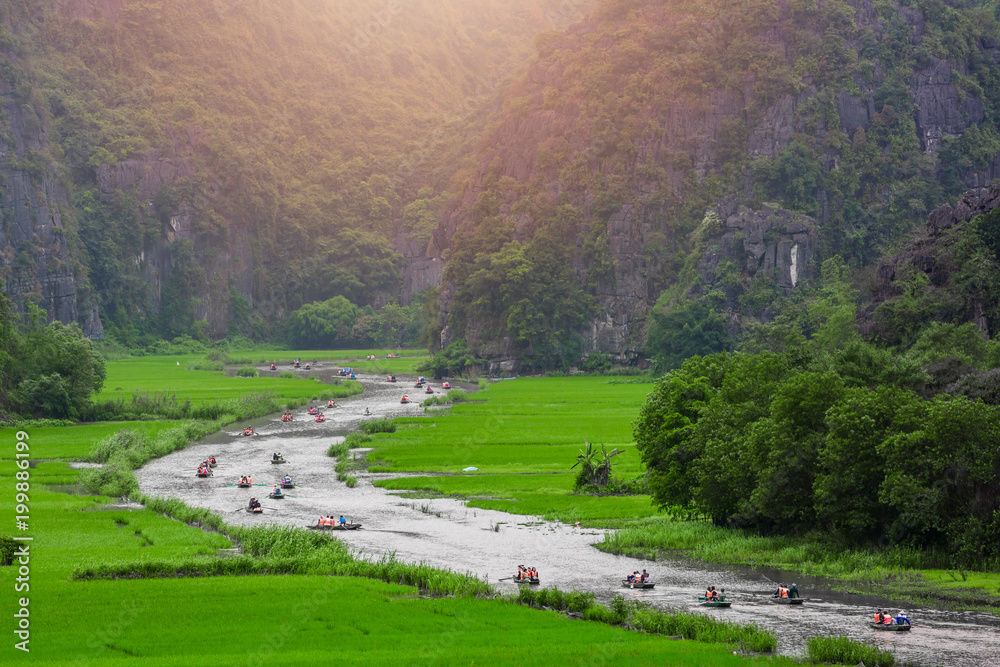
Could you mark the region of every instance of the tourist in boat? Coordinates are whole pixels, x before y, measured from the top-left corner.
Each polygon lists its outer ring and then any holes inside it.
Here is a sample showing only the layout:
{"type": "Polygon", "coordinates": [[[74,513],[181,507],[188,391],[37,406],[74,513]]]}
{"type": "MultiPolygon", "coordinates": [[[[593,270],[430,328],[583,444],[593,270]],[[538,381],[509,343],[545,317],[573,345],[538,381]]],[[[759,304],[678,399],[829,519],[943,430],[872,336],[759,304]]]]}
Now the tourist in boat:
{"type": "Polygon", "coordinates": [[[283,460],[282,454],[279,452],[273,453],[272,460],[277,461],[283,460]]]}
{"type": "Polygon", "coordinates": [[[346,525],[346,521],[344,517],[344,516],[341,515],[339,518],[339,524],[342,526],[346,525]]]}
{"type": "Polygon", "coordinates": [[[270,366],[270,370],[275,371],[273,370],[277,370],[277,368],[275,364],[273,362],[270,366]]]}
{"type": "Polygon", "coordinates": [[[878,624],[883,624],[885,620],[885,615],[880,607],[873,616],[874,622],[878,624]]]}
{"type": "Polygon", "coordinates": [[[642,583],[647,583],[649,580],[650,576],[648,572],[644,569],[643,570],[640,579],[641,584],[642,583]]]}
{"type": "Polygon", "coordinates": [[[306,370],[310,370],[310,364],[307,363],[305,367],[306,370]]]}
{"type": "Polygon", "coordinates": [[[335,402],[333,400],[329,400],[327,404],[327,408],[335,408],[336,406],[335,402]]]}
{"type": "Polygon", "coordinates": [[[794,582],[788,590],[788,598],[799,598],[799,592],[797,586],[794,582]]]}
{"type": "Polygon", "coordinates": [[[448,382],[444,382],[442,385],[443,390],[444,389],[448,389],[452,387],[451,386],[448,382]]]}
{"type": "Polygon", "coordinates": [[[252,426],[248,425],[243,431],[243,436],[251,436],[255,434],[253,429],[252,426]]]}
{"type": "Polygon", "coordinates": [[[627,579],[628,583],[634,583],[636,580],[637,575],[639,574],[638,571],[633,571],[635,572],[628,574],[627,579]]]}
{"type": "Polygon", "coordinates": [[[271,493],[276,496],[280,496],[284,494],[280,487],[276,485],[271,493]]]}
{"type": "Polygon", "coordinates": [[[261,505],[259,501],[255,498],[251,498],[248,505],[248,509],[253,510],[259,508],[261,508],[261,505]]]}
{"type": "Polygon", "coordinates": [[[911,625],[910,621],[905,611],[901,610],[897,613],[895,621],[897,625],[911,625]]]}
{"type": "Polygon", "coordinates": [[[789,598],[789,589],[782,583],[781,583],[773,596],[773,597],[778,598],[789,598]]]}
{"type": "Polygon", "coordinates": [[[286,485],[291,485],[292,481],[291,477],[286,475],[282,483],[286,485]]]}
{"type": "Polygon", "coordinates": [[[319,412],[318,411],[315,407],[311,407],[308,411],[308,414],[311,415],[315,415],[319,412]]]}

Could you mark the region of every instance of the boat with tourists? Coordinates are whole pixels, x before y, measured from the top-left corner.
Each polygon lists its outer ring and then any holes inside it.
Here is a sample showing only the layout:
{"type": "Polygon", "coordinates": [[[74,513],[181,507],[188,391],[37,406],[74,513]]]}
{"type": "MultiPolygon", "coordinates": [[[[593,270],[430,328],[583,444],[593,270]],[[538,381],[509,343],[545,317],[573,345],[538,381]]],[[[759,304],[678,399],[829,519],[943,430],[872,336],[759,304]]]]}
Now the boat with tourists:
{"type": "Polygon", "coordinates": [[[700,603],[702,606],[718,608],[729,608],[734,603],[722,599],[714,600],[705,600],[702,598],[698,598],[703,601],[700,603]]]}
{"type": "Polygon", "coordinates": [[[255,498],[251,498],[246,509],[249,513],[258,514],[262,513],[263,509],[259,501],[255,498]]]}
{"type": "Polygon", "coordinates": [[[912,626],[908,624],[901,624],[903,625],[895,624],[889,625],[882,623],[878,623],[871,621],[869,623],[874,630],[887,631],[909,631],[912,626]]]}
{"type": "Polygon", "coordinates": [[[291,477],[287,475],[280,483],[281,488],[294,488],[295,486],[291,477]]]}
{"type": "Polygon", "coordinates": [[[275,488],[268,496],[268,498],[275,499],[283,499],[287,496],[282,492],[280,488],[275,488]]]}
{"type": "Polygon", "coordinates": [[[282,464],[287,463],[280,452],[275,452],[277,453],[273,453],[272,458],[270,461],[271,464],[282,464]]]}
{"type": "Polygon", "coordinates": [[[339,520],[335,520],[332,516],[319,516],[318,524],[306,527],[312,530],[355,530],[361,527],[362,523],[357,523],[347,522],[343,516],[340,516],[339,520]]]}
{"type": "Polygon", "coordinates": [[[407,404],[411,402],[407,395],[405,395],[401,397],[400,402],[402,404],[407,404]]]}
{"type": "Polygon", "coordinates": [[[622,579],[622,586],[626,588],[633,589],[652,589],[656,586],[654,583],[647,581],[631,581],[627,579],[622,579]]]}
{"type": "Polygon", "coordinates": [[[252,485],[252,479],[249,475],[244,475],[239,478],[238,484],[237,482],[237,487],[242,488],[250,488],[252,485]]]}
{"type": "Polygon", "coordinates": [[[776,604],[791,605],[802,605],[806,599],[802,598],[789,598],[773,597],[769,599],[776,604]]]}

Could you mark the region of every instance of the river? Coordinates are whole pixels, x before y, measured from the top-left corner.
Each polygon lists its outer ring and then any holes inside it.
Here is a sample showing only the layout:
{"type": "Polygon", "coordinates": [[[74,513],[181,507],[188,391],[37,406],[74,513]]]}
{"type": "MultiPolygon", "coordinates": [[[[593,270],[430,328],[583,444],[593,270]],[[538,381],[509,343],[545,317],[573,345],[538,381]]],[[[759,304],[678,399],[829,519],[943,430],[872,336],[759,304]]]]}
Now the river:
{"type": "MultiPolygon", "coordinates": [[[[954,667],[1000,665],[1000,618],[987,613],[951,611],[832,591],[829,580],[793,575],[806,602],[796,607],[771,604],[767,599],[777,577],[792,575],[679,560],[651,562],[604,553],[590,546],[603,540],[603,532],[494,511],[470,508],[457,499],[404,499],[372,484],[391,475],[360,472],[355,489],[336,481],[335,460],[325,455],[328,447],[356,428],[367,408],[375,418],[424,414],[417,404],[403,405],[398,402],[403,393],[421,401],[424,395],[413,387],[413,378],[389,385],[383,376],[359,375],[365,393],[337,402],[338,408],[322,409],[328,421],[316,424],[306,413],[306,406],[295,411],[293,423],[281,423],[277,415],[252,421],[258,436],[243,438],[238,427],[149,463],[136,473],[143,493],[182,499],[190,505],[209,508],[236,525],[269,522],[299,526],[314,525],[320,515],[344,516],[364,524],[360,530],[336,534],[364,555],[377,556],[394,551],[397,558],[473,574],[512,591],[517,585],[497,580],[511,575],[519,563],[538,568],[543,585],[592,592],[604,602],[619,594],[663,608],[692,610],[741,623],[755,622],[778,633],[778,653],[801,656],[808,637],[839,634],[894,650],[899,661],[954,667]],[[874,631],[866,623],[876,608],[906,609],[915,627],[907,633],[874,631]],[[271,485],[288,473],[296,485],[283,500],[266,499],[270,487],[236,488],[237,477],[249,473],[255,484],[271,485]],[[739,601],[728,609],[705,609],[694,600],[709,585],[725,588],[728,598],[739,601]],[[624,589],[619,582],[627,572],[648,569],[657,588],[644,591],[624,589]],[[219,462],[213,478],[195,478],[196,464],[214,454],[219,462]],[[254,516],[240,510],[251,495],[262,499],[264,514],[254,516]],[[271,453],[281,451],[288,463],[271,465],[271,453]]],[[[334,376],[334,367],[324,363],[309,373],[327,381],[334,376]]]]}

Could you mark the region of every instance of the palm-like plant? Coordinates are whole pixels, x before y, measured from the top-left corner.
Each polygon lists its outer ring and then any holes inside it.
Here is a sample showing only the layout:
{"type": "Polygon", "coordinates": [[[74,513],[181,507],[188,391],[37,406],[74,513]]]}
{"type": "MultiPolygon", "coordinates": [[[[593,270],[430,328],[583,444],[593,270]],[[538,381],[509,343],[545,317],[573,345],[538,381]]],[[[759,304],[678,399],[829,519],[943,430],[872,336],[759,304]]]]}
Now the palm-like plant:
{"type": "Polygon", "coordinates": [[[601,445],[599,451],[585,439],[586,449],[581,449],[576,461],[571,468],[582,467],[577,480],[577,486],[590,485],[599,486],[605,486],[609,483],[611,475],[611,458],[624,452],[615,448],[612,452],[608,453],[605,446],[601,445]]]}

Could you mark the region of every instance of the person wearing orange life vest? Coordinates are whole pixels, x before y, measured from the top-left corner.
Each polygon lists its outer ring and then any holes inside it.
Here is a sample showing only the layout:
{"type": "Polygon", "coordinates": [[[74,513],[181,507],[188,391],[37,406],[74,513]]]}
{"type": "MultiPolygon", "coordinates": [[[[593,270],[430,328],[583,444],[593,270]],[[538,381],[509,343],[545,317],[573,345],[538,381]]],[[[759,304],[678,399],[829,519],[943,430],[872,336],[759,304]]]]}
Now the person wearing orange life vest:
{"type": "Polygon", "coordinates": [[[789,598],[789,589],[786,587],[782,586],[780,590],[780,597],[783,598],[789,598]]]}
{"type": "Polygon", "coordinates": [[[880,624],[884,623],[884,619],[885,617],[881,608],[880,607],[873,616],[875,624],[880,624]]]}

